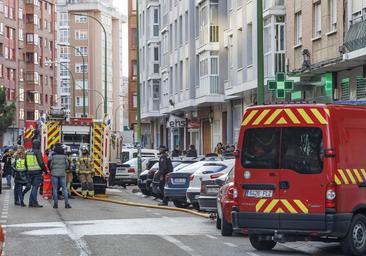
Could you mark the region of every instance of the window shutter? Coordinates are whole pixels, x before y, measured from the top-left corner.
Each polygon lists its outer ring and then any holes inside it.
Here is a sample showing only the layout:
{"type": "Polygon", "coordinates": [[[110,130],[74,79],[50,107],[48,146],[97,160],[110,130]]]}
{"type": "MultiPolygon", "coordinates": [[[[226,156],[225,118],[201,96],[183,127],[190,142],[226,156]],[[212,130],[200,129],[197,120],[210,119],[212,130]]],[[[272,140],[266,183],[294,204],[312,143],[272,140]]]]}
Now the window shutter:
{"type": "Polygon", "coordinates": [[[346,78],[341,80],[341,100],[349,100],[350,98],[350,92],[349,85],[350,79],[348,78],[346,78]]]}
{"type": "Polygon", "coordinates": [[[366,80],[365,78],[361,76],[357,76],[356,79],[356,95],[357,99],[365,99],[366,97],[366,80]]]}

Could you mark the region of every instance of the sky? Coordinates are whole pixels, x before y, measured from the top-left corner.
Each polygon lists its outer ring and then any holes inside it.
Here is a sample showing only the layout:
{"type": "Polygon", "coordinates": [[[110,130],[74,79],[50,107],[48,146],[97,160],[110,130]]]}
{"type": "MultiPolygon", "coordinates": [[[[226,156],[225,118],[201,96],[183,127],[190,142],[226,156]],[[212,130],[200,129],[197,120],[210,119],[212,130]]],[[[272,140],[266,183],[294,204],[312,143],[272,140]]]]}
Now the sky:
{"type": "MultiPolygon", "coordinates": [[[[128,36],[127,23],[123,25],[122,34],[123,32],[123,44],[122,49],[123,53],[123,75],[126,76],[128,75],[128,36]]],[[[114,4],[114,6],[118,8],[121,12],[121,13],[127,17],[128,11],[128,5],[127,7],[128,1],[126,0],[113,0],[114,4]]]]}

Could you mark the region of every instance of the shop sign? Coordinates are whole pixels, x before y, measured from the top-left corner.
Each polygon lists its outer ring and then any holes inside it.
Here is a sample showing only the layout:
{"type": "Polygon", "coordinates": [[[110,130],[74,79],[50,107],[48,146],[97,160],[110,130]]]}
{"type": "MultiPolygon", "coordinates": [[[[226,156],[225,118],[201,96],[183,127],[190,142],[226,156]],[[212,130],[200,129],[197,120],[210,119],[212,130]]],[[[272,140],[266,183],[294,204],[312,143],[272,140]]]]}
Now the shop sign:
{"type": "Polygon", "coordinates": [[[167,127],[170,128],[182,128],[186,127],[187,124],[186,119],[182,118],[172,115],[170,115],[170,116],[167,123],[167,127]]]}
{"type": "Polygon", "coordinates": [[[189,120],[188,125],[187,127],[191,129],[199,129],[200,127],[200,123],[196,121],[190,121],[189,120]]]}

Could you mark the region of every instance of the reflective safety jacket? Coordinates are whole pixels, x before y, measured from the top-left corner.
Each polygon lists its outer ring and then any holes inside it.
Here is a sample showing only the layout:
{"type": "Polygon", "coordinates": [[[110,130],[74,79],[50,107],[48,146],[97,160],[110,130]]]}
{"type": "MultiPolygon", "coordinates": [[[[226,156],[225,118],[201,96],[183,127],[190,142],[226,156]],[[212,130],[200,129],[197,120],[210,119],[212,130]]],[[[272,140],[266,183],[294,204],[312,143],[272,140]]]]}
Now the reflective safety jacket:
{"type": "Polygon", "coordinates": [[[42,172],[42,169],[37,160],[37,159],[36,155],[32,152],[27,152],[26,155],[26,162],[27,170],[31,172],[38,171],[42,172]]]}
{"type": "Polygon", "coordinates": [[[14,182],[20,184],[24,184],[28,183],[28,175],[27,170],[26,163],[25,159],[16,159],[14,163],[13,162],[14,176],[14,182]]]}
{"type": "Polygon", "coordinates": [[[77,172],[80,174],[86,174],[93,173],[92,162],[90,156],[81,156],[78,161],[77,168],[77,172]]]}

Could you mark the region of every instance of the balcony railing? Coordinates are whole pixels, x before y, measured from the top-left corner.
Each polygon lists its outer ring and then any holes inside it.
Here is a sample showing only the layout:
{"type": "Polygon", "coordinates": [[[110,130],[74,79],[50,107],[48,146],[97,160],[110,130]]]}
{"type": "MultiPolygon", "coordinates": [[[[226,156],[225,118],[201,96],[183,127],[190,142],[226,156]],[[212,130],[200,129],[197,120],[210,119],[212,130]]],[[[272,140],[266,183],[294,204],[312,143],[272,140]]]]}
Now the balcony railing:
{"type": "Polygon", "coordinates": [[[264,3],[264,10],[270,9],[271,8],[275,6],[283,6],[284,4],[284,0],[265,0],[264,3]]]}

